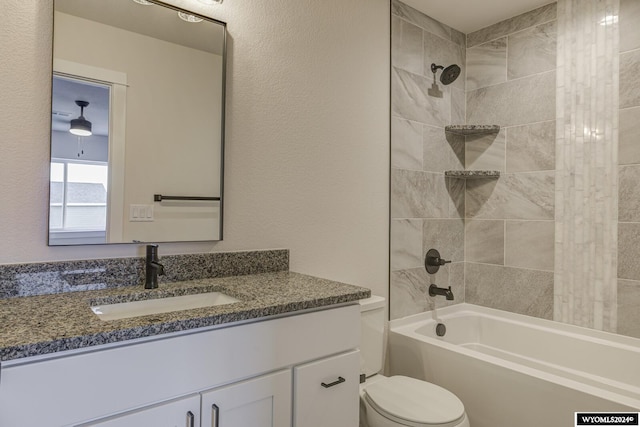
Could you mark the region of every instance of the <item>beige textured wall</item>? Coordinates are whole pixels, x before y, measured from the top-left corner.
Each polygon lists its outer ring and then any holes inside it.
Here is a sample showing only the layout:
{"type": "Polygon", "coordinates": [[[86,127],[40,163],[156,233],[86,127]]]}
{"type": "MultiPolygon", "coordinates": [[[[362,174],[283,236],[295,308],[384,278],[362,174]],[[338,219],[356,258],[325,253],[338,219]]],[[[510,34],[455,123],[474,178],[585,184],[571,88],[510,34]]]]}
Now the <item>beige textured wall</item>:
{"type": "MultiPolygon", "coordinates": [[[[163,244],[161,254],[269,248],[290,248],[292,270],[369,287],[377,294],[387,294],[388,270],[389,106],[389,5],[386,0],[312,1],[282,0],[244,2],[228,0],[216,8],[191,0],[170,2],[227,21],[230,35],[227,104],[225,239],[223,243],[163,244]]],[[[0,4],[0,136],[0,263],[7,263],[142,255],[142,247],[123,245],[91,247],[46,247],[50,103],[52,8],[51,1],[29,0],[3,0],[0,4]]]]}

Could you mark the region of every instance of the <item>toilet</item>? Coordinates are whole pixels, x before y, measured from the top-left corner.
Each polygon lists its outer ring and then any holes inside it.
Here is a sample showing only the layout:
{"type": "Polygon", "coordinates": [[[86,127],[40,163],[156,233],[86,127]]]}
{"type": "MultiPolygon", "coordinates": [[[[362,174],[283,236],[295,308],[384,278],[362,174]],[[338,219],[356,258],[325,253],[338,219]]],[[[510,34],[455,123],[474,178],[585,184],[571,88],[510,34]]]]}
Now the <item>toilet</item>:
{"type": "Polygon", "coordinates": [[[384,345],[384,336],[385,298],[376,296],[360,301],[361,313],[361,374],[366,375],[366,381],[360,384],[360,427],[470,427],[463,403],[450,391],[429,382],[403,376],[386,377],[377,373],[382,369],[384,345]]]}

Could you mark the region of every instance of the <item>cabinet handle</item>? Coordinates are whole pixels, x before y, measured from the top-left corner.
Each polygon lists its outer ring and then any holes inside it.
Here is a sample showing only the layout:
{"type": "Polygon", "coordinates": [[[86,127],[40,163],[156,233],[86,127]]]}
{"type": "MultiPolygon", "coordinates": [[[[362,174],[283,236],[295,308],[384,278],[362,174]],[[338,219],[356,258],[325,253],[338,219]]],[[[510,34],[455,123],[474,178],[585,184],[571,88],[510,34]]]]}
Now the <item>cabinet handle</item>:
{"type": "Polygon", "coordinates": [[[190,411],[188,411],[186,416],[187,426],[188,427],[195,427],[195,418],[194,414],[190,411]]]}
{"type": "Polygon", "coordinates": [[[343,377],[339,376],[337,380],[328,384],[327,384],[323,382],[321,383],[322,387],[327,388],[337,385],[346,381],[343,377]]]}
{"type": "Polygon", "coordinates": [[[219,423],[219,407],[215,404],[213,404],[212,407],[212,421],[211,426],[214,427],[218,427],[219,423]]]}

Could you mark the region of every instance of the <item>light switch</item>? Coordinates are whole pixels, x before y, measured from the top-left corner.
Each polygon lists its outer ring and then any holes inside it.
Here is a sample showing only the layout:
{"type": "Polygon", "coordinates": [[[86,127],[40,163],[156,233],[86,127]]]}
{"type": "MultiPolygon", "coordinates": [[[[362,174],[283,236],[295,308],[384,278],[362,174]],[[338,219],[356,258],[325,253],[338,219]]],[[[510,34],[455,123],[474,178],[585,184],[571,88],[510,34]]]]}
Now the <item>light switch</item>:
{"type": "Polygon", "coordinates": [[[130,207],[130,213],[129,222],[149,222],[154,221],[154,216],[153,211],[154,205],[135,204],[131,204],[130,207]]]}

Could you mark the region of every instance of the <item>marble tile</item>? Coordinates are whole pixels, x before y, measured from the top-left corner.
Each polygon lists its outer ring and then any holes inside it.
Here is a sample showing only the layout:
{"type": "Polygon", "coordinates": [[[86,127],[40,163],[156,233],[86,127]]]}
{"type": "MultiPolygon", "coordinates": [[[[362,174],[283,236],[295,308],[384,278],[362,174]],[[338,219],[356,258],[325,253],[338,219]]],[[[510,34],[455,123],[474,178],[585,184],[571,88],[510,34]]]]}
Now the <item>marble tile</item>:
{"type": "Polygon", "coordinates": [[[619,167],[619,186],[618,215],[619,221],[628,222],[640,222],[640,186],[637,184],[640,183],[640,165],[629,165],[619,167]]]}
{"type": "MultiPolygon", "coordinates": [[[[450,88],[451,94],[451,123],[464,123],[466,119],[466,96],[465,91],[455,87],[450,88]]],[[[464,78],[461,75],[460,78],[464,78]]]]}
{"type": "Polygon", "coordinates": [[[620,77],[619,87],[620,91],[620,95],[619,99],[620,103],[620,108],[624,108],[640,106],[640,50],[634,50],[620,55],[619,63],[620,77]]]}
{"type": "Polygon", "coordinates": [[[512,126],[551,120],[555,119],[556,92],[555,71],[551,71],[485,88],[467,92],[466,110],[467,114],[467,123],[488,124],[497,124],[503,126],[512,126]]]}
{"type": "Polygon", "coordinates": [[[554,277],[552,272],[522,269],[466,262],[465,267],[465,302],[489,307],[521,314],[548,319],[552,319],[553,311],[553,283],[554,277]]]}
{"type": "Polygon", "coordinates": [[[551,170],[555,170],[555,120],[528,125],[512,127],[506,129],[506,172],[521,172],[551,170]]]}
{"type": "Polygon", "coordinates": [[[465,261],[470,262],[504,265],[504,255],[505,251],[504,244],[504,220],[465,220],[465,261]]]}
{"type": "Polygon", "coordinates": [[[436,97],[428,95],[428,90],[431,86],[432,82],[432,78],[427,78],[392,67],[392,115],[426,124],[442,127],[450,123],[451,113],[451,95],[448,87],[440,85],[443,93],[443,98],[436,97]]]}
{"type": "Polygon", "coordinates": [[[640,107],[633,108],[623,109],[619,111],[619,164],[640,164],[640,107]]]}
{"type": "MultiPolygon", "coordinates": [[[[439,287],[447,288],[450,285],[455,300],[448,300],[441,296],[429,296],[427,291],[427,295],[430,301],[430,305],[436,309],[464,302],[465,295],[464,276],[464,262],[455,262],[441,267],[440,269],[436,274],[432,275],[427,274],[429,283],[429,285],[433,284],[439,287]]],[[[425,271],[424,267],[422,270],[425,271]]]]}
{"type": "MultiPolygon", "coordinates": [[[[460,76],[450,86],[465,91],[465,65],[466,51],[464,47],[456,44],[448,40],[445,40],[429,32],[423,32],[424,59],[424,75],[432,78],[431,65],[433,63],[446,67],[453,64],[457,64],[461,69],[460,76]]],[[[442,70],[438,70],[436,76],[437,83],[440,87],[444,86],[440,81],[440,77],[442,70]]]]}
{"type": "Polygon", "coordinates": [[[442,172],[449,170],[462,168],[459,158],[458,150],[464,148],[464,138],[448,138],[443,128],[424,125],[423,130],[423,170],[433,172],[442,172]]]}
{"type": "Polygon", "coordinates": [[[617,295],[617,333],[624,335],[640,338],[640,310],[637,308],[640,307],[640,282],[628,280],[618,280],[617,295]]]}
{"type": "Polygon", "coordinates": [[[451,286],[454,297],[454,302],[448,302],[443,299],[439,299],[446,305],[450,305],[456,303],[460,303],[465,302],[465,275],[465,262],[460,262],[458,263],[453,263],[449,265],[449,286],[451,286]]]}
{"type": "Polygon", "coordinates": [[[466,184],[465,180],[459,179],[445,179],[445,184],[449,199],[448,218],[465,218],[465,196],[466,184]]]}
{"type": "Polygon", "coordinates": [[[390,283],[390,316],[392,320],[455,304],[464,302],[465,295],[464,276],[464,263],[454,263],[444,267],[435,275],[428,275],[424,268],[409,269],[391,272],[390,283]],[[448,301],[443,297],[430,297],[427,290],[432,283],[440,287],[451,286],[454,297],[454,301],[448,301]]]}
{"type": "Polygon", "coordinates": [[[618,278],[623,279],[640,280],[640,264],[638,261],[640,258],[640,245],[637,244],[640,240],[640,223],[630,223],[620,222],[618,225],[618,278]]]}
{"type": "Polygon", "coordinates": [[[391,218],[443,218],[448,216],[449,210],[449,205],[447,192],[442,174],[416,171],[412,171],[392,169],[391,174],[391,218]]]}
{"type": "Polygon", "coordinates": [[[494,133],[466,136],[465,153],[465,170],[494,170],[504,172],[505,168],[505,157],[506,143],[504,129],[498,133],[494,133]]]}
{"type": "Polygon", "coordinates": [[[466,144],[465,137],[462,135],[449,132],[445,132],[445,136],[446,140],[451,148],[450,154],[452,155],[451,166],[453,167],[450,169],[464,169],[465,161],[465,146],[466,144]]]}
{"type": "Polygon", "coordinates": [[[392,270],[398,270],[410,268],[416,268],[423,265],[422,243],[423,221],[419,219],[417,220],[405,219],[399,220],[393,219],[391,222],[391,266],[392,270]]]}
{"type": "Polygon", "coordinates": [[[552,21],[509,35],[508,38],[508,50],[507,75],[508,79],[512,79],[519,78],[546,71],[555,70],[556,66],[556,57],[557,25],[556,21],[552,21]]]}
{"type": "Polygon", "coordinates": [[[497,180],[469,180],[466,184],[466,218],[487,219],[554,219],[555,180],[554,171],[543,172],[508,174],[504,174],[497,180]]]}
{"type": "Polygon", "coordinates": [[[482,219],[504,219],[504,208],[500,203],[503,201],[504,185],[499,183],[500,179],[494,179],[488,180],[481,179],[477,180],[468,180],[465,183],[466,188],[465,195],[465,219],[477,218],[482,219]]]}
{"type": "Polygon", "coordinates": [[[394,16],[392,19],[392,33],[391,40],[392,44],[391,53],[391,58],[393,66],[420,75],[423,71],[423,30],[419,27],[399,18],[394,16]]]}
{"type": "Polygon", "coordinates": [[[428,219],[423,221],[423,237],[422,250],[423,259],[429,249],[437,249],[440,253],[442,258],[455,262],[460,262],[464,261],[464,221],[461,219],[428,219]]]}
{"type": "Polygon", "coordinates": [[[406,120],[396,117],[391,117],[391,161],[392,167],[401,169],[422,170],[423,166],[422,160],[423,156],[423,147],[422,124],[406,120]]]}
{"type": "MultiPolygon", "coordinates": [[[[398,0],[391,0],[391,12],[392,14],[418,26],[425,30],[446,40],[452,40],[452,29],[446,25],[405,4],[398,0]]],[[[459,42],[459,35],[456,34],[455,39],[459,42]]]]}
{"type": "Polygon", "coordinates": [[[615,330],[616,270],[617,227],[618,169],[617,150],[618,104],[617,87],[618,67],[618,27],[614,25],[599,25],[604,14],[619,15],[619,2],[615,0],[588,1],[571,0],[558,3],[557,107],[558,125],[556,140],[556,204],[557,208],[554,265],[556,273],[554,319],[568,323],[605,330],[615,330]],[[582,130],[598,128],[603,135],[596,138],[582,130]]]}
{"type": "Polygon", "coordinates": [[[397,319],[431,310],[434,308],[434,301],[428,296],[428,288],[430,284],[428,275],[423,267],[408,270],[392,271],[390,277],[390,316],[391,320],[397,319]]]}
{"type": "Polygon", "coordinates": [[[467,34],[467,47],[471,47],[530,27],[556,19],[556,3],[554,2],[536,9],[497,23],[474,32],[467,34]]]}
{"type": "Polygon", "coordinates": [[[505,265],[511,267],[515,267],[549,271],[553,272],[554,268],[554,244],[555,222],[551,220],[547,221],[506,221],[505,236],[505,265]]]}
{"type": "Polygon", "coordinates": [[[451,40],[455,43],[461,46],[466,47],[466,35],[463,33],[459,31],[452,28],[451,29],[451,40]]]}
{"type": "Polygon", "coordinates": [[[467,85],[466,90],[473,90],[505,82],[507,79],[507,38],[503,37],[498,39],[469,48],[466,53],[467,64],[467,85]]]}
{"type": "Polygon", "coordinates": [[[638,24],[640,21],[640,1],[636,0],[620,0],[619,26],[620,48],[620,52],[625,52],[629,50],[640,48],[640,27],[638,24]]]}

